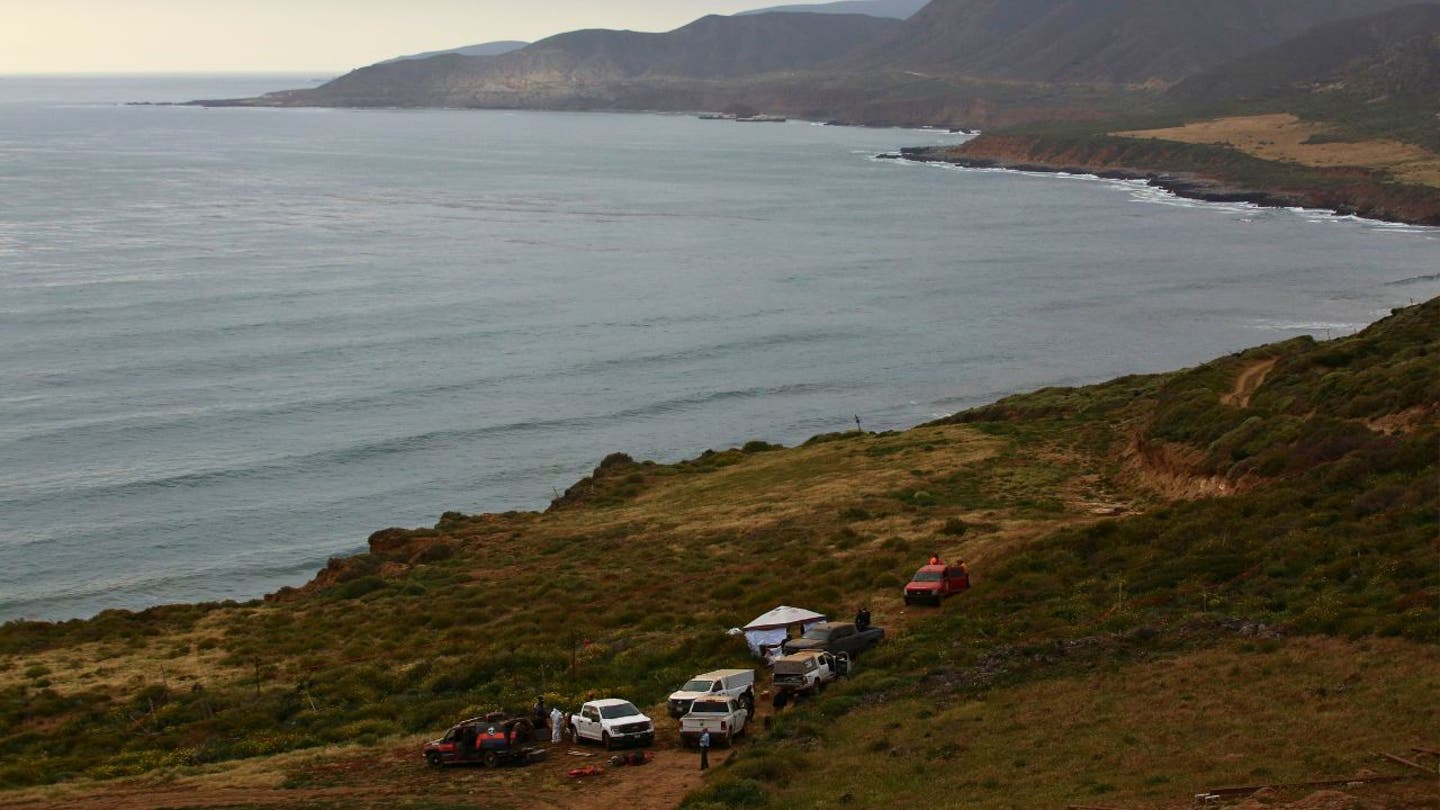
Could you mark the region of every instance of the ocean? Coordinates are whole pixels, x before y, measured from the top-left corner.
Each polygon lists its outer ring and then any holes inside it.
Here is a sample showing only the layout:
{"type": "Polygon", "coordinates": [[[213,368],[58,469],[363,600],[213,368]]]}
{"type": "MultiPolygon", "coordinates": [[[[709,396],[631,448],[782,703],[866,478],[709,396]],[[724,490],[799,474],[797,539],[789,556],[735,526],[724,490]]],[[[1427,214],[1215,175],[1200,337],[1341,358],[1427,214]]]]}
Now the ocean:
{"type": "Polygon", "coordinates": [[[792,444],[818,432],[904,428],[1015,392],[1189,366],[1235,350],[1305,334],[1323,338],[1349,334],[1398,306],[1440,294],[1440,231],[1307,212],[1185,202],[1134,183],[916,165],[875,159],[880,152],[959,139],[945,132],[704,121],[684,115],[455,111],[209,109],[123,104],[237,96],[314,83],[308,76],[10,77],[0,79],[0,621],[69,618],[171,602],[246,599],[307,580],[330,556],[353,553],[380,527],[433,525],[441,513],[540,509],[612,451],[668,462],[756,439],[792,444]]]}

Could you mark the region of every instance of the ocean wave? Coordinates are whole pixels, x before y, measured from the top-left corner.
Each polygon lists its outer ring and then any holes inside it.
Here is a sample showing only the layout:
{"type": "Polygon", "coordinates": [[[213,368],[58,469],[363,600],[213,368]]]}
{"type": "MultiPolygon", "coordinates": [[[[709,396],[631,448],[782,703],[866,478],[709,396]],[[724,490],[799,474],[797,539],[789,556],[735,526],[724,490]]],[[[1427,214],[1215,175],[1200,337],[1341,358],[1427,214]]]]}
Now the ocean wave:
{"type": "Polygon", "coordinates": [[[655,401],[635,407],[569,417],[525,419],[491,425],[458,427],[401,435],[312,452],[281,455],[240,465],[218,466],[176,474],[94,483],[95,474],[16,478],[12,480],[0,480],[12,494],[0,504],[22,505],[33,509],[47,504],[70,502],[77,498],[94,500],[137,496],[155,491],[199,489],[235,481],[283,479],[315,471],[378,462],[398,456],[467,445],[491,437],[586,429],[619,421],[640,420],[699,409],[729,401],[768,399],[774,400],[817,393],[843,391],[848,387],[838,383],[800,383],[717,390],[655,401]]]}
{"type": "Polygon", "coordinates": [[[1410,286],[1410,285],[1440,281],[1440,273],[1434,274],[1427,274],[1409,277],[1392,281],[1385,282],[1383,286],[1410,286]]]}
{"type": "Polygon", "coordinates": [[[1313,334],[1324,334],[1328,337],[1336,337],[1355,333],[1367,325],[1363,323],[1308,321],[1279,321],[1262,319],[1251,321],[1246,325],[1250,328],[1272,331],[1302,332],[1313,334]]]}
{"type": "Polygon", "coordinates": [[[6,598],[0,600],[0,621],[21,620],[45,621],[57,616],[72,617],[79,611],[91,615],[107,609],[141,610],[158,604],[227,599],[245,600],[256,599],[285,585],[300,585],[312,578],[331,555],[360,552],[364,548],[350,544],[308,548],[305,557],[288,563],[251,565],[240,564],[190,569],[154,568],[114,575],[59,582],[42,581],[28,586],[6,583],[6,598]]]}
{"type": "MultiPolygon", "coordinates": [[[[718,343],[710,343],[665,351],[634,353],[560,365],[542,370],[514,371],[396,389],[328,397],[305,397],[278,404],[252,405],[219,405],[204,408],[182,407],[145,414],[103,414],[49,423],[14,424],[0,430],[0,448],[36,441],[73,440],[84,432],[102,430],[108,438],[153,434],[168,430],[202,426],[209,430],[222,429],[227,421],[271,420],[317,413],[332,415],[417,403],[443,396],[489,390],[500,384],[514,385],[558,379],[609,374],[619,369],[652,368],[690,363],[767,350],[806,345],[834,345],[863,337],[859,332],[843,329],[827,329],[805,332],[759,335],[718,343]]],[[[290,367],[315,357],[332,357],[336,351],[403,350],[410,355],[427,346],[455,345],[479,338],[514,334],[513,330],[495,329],[316,347],[308,350],[245,356],[245,368],[290,367]]],[[[185,366],[194,365],[193,372],[214,372],[218,360],[209,356],[186,363],[167,362],[162,364],[168,375],[187,376],[185,366]]],[[[120,379],[134,374],[138,369],[122,367],[105,370],[103,377],[120,379]]],[[[219,389],[219,382],[199,390],[219,389]]],[[[243,368],[228,368],[229,373],[239,373],[243,368]]]]}

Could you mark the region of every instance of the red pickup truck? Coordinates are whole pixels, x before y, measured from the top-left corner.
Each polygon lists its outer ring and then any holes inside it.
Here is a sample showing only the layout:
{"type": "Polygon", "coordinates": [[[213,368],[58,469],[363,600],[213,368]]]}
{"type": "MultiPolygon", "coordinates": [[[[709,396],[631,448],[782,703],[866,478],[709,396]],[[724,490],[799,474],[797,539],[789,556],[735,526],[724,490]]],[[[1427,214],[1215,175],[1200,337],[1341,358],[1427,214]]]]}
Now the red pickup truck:
{"type": "Polygon", "coordinates": [[[951,566],[935,564],[921,567],[904,588],[904,601],[907,606],[921,602],[927,602],[939,605],[943,598],[970,588],[968,572],[959,566],[951,566]]]}
{"type": "Polygon", "coordinates": [[[508,717],[502,713],[493,713],[486,716],[468,719],[449,729],[442,739],[427,742],[421,751],[427,763],[436,768],[453,764],[476,763],[491,767],[508,762],[528,763],[543,758],[546,752],[544,748],[530,746],[533,727],[528,719],[508,717]]]}

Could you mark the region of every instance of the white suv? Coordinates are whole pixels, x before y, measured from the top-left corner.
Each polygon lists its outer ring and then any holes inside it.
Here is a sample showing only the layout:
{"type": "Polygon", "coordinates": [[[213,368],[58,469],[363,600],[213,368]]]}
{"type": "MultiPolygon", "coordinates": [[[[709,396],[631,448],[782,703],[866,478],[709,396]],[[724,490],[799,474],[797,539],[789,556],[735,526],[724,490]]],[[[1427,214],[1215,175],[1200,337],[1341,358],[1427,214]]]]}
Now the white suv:
{"type": "Polygon", "coordinates": [[[600,742],[608,749],[623,742],[631,742],[645,747],[654,743],[654,726],[652,720],[630,702],[617,699],[602,699],[584,702],[579,713],[570,715],[569,725],[572,738],[577,742],[584,739],[600,742]]]}

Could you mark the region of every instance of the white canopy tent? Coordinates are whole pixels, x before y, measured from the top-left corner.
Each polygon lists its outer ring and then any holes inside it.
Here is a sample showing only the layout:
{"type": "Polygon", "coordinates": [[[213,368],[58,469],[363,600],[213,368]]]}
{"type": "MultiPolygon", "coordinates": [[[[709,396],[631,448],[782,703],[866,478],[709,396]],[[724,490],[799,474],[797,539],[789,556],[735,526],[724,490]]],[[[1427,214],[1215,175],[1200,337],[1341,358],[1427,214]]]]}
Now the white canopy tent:
{"type": "Polygon", "coordinates": [[[747,641],[752,653],[760,657],[766,657],[767,652],[783,643],[791,626],[798,626],[801,633],[811,625],[826,620],[826,616],[806,609],[781,605],[755,618],[743,628],[747,641]]]}

